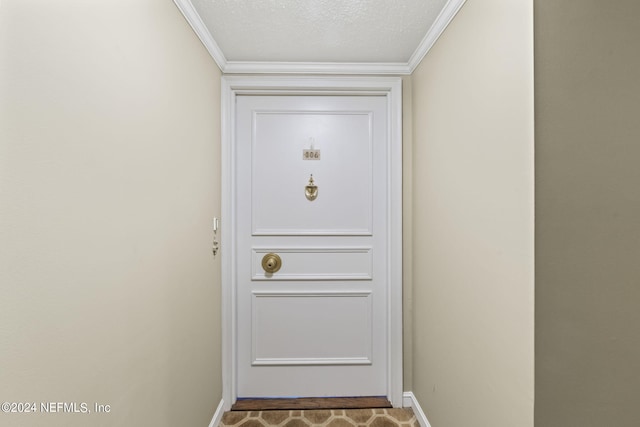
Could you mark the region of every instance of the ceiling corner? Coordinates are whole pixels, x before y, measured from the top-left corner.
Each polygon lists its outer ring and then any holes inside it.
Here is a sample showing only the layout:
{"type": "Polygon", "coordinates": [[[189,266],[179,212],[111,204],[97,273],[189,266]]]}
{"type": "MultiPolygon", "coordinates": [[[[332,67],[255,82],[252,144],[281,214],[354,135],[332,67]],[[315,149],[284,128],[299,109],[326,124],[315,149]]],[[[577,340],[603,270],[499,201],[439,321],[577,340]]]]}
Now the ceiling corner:
{"type": "Polygon", "coordinates": [[[408,61],[409,74],[413,73],[413,72],[431,49],[464,4],[467,0],[448,0],[436,19],[408,61]]]}
{"type": "Polygon", "coordinates": [[[227,66],[227,61],[222,51],[206,26],[190,0],[173,0],[176,5],[199,38],[218,66],[223,73],[227,66]]]}

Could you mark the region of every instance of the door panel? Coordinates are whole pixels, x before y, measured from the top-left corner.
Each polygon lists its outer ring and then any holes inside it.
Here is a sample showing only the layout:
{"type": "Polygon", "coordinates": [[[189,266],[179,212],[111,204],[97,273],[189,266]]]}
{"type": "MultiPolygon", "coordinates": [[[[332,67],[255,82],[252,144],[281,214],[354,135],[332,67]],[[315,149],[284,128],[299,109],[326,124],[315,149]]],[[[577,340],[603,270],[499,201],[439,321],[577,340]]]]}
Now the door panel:
{"type": "Polygon", "coordinates": [[[388,386],[388,231],[387,227],[388,173],[387,167],[388,131],[386,98],[380,96],[237,96],[235,157],[237,218],[235,257],[237,276],[237,397],[302,397],[387,395],[388,386]],[[264,271],[261,260],[269,253],[277,253],[282,261],[281,269],[271,274],[264,271]],[[311,175],[318,191],[316,200],[309,200],[304,194],[311,175]],[[319,159],[306,160],[305,150],[319,150],[319,159]]]}
{"type": "Polygon", "coordinates": [[[252,193],[253,235],[316,234],[371,234],[372,186],[371,180],[372,170],[372,116],[371,112],[326,111],[320,112],[254,111],[252,121],[253,134],[251,152],[253,164],[252,193]],[[319,189],[319,197],[311,203],[302,195],[311,175],[319,189]],[[322,152],[319,160],[303,160],[303,150],[312,146],[322,152]]]}
{"type": "Polygon", "coordinates": [[[372,355],[372,300],[370,292],[255,292],[253,294],[252,365],[337,365],[370,364],[372,355]],[[295,346],[290,345],[291,337],[295,337],[295,346]]]}
{"type": "Polygon", "coordinates": [[[372,248],[368,247],[356,248],[341,247],[335,248],[326,247],[322,248],[272,248],[253,248],[252,275],[252,280],[367,280],[372,279],[373,262],[372,257],[372,248]],[[266,273],[261,264],[263,257],[272,252],[277,253],[286,261],[277,272],[270,274],[266,273]]]}

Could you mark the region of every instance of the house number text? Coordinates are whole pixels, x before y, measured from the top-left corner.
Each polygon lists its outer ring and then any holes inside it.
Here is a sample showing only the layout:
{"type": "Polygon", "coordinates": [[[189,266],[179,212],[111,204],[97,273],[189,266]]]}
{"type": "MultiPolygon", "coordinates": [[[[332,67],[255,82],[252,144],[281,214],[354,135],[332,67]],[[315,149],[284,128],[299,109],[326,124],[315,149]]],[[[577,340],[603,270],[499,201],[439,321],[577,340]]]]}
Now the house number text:
{"type": "Polygon", "coordinates": [[[320,150],[318,149],[303,149],[303,160],[320,160],[320,150]]]}

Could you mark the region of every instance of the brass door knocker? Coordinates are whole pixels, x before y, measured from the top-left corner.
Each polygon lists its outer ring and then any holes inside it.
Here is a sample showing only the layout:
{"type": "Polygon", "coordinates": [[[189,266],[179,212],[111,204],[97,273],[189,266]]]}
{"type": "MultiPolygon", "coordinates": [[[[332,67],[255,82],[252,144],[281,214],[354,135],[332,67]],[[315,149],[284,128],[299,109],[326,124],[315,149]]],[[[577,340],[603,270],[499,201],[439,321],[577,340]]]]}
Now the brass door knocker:
{"type": "Polygon", "coordinates": [[[318,194],[318,187],[314,184],[314,180],[312,175],[311,173],[310,178],[308,183],[305,187],[305,194],[306,198],[310,201],[314,201],[317,198],[318,194]]]}

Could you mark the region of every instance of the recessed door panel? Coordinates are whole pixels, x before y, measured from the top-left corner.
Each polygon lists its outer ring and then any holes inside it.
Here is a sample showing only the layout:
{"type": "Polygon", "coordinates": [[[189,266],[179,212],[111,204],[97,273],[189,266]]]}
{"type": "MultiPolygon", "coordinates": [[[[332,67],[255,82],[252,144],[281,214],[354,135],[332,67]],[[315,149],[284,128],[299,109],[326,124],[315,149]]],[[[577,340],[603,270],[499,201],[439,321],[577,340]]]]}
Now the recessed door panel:
{"type": "Polygon", "coordinates": [[[371,234],[372,204],[372,112],[344,111],[332,112],[254,111],[252,129],[252,215],[254,235],[321,234],[371,234]],[[312,177],[317,190],[317,196],[311,201],[305,195],[305,188],[312,177]],[[312,150],[317,156],[309,156],[307,150],[312,150]]]}
{"type": "Polygon", "coordinates": [[[370,364],[372,355],[372,303],[371,292],[280,292],[254,291],[252,295],[252,366],[341,365],[370,364]],[[291,337],[295,337],[295,344],[291,343],[291,337]]]}
{"type": "Polygon", "coordinates": [[[371,280],[373,276],[373,259],[372,248],[368,247],[304,248],[270,248],[253,248],[252,280],[326,280],[371,280]],[[262,263],[263,258],[271,253],[277,253],[283,265],[274,273],[270,273],[264,270],[262,263]]]}

